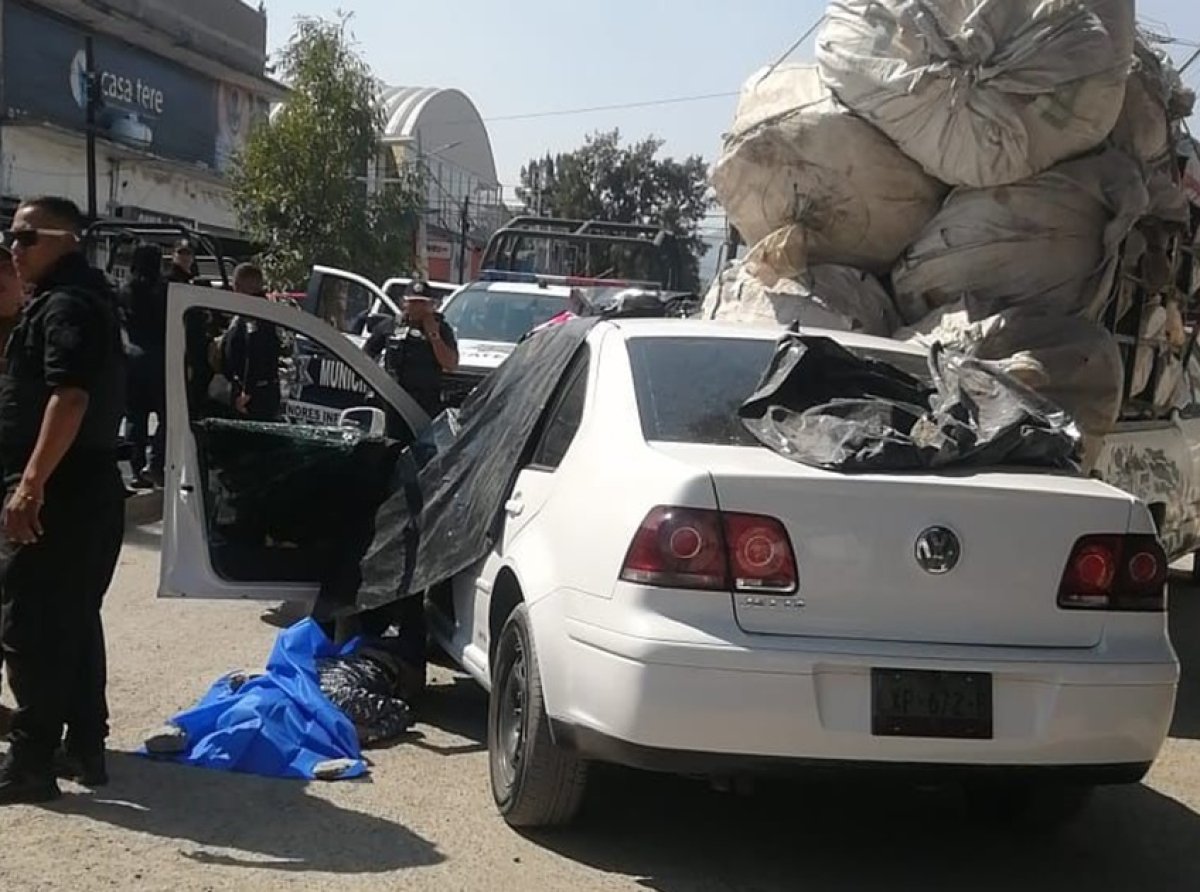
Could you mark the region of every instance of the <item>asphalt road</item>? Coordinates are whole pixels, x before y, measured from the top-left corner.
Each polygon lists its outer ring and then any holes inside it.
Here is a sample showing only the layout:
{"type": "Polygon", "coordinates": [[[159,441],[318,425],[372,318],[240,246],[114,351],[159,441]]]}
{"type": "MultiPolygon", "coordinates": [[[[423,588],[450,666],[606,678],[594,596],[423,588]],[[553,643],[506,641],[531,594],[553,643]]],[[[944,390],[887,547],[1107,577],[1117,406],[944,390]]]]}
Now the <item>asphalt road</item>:
{"type": "Polygon", "coordinates": [[[210,772],[148,762],[131,754],[143,733],[199,697],[214,679],[230,669],[260,666],[276,631],[259,605],[155,601],[158,536],[152,528],[133,531],[107,608],[114,729],[113,784],[97,796],[72,787],[52,808],[10,808],[0,812],[0,890],[65,889],[275,889],[542,890],[644,889],[665,891],[788,890],[1198,890],[1200,885],[1200,590],[1175,583],[1171,626],[1186,667],[1172,739],[1146,785],[1102,791],[1081,822],[1056,835],[1018,828],[999,833],[965,821],[961,804],[951,793],[893,788],[776,784],[751,796],[722,795],[697,782],[612,770],[601,772],[581,822],[567,832],[522,836],[506,828],[491,806],[483,744],[485,699],[468,681],[441,670],[418,736],[372,755],[373,773],[368,781],[309,785],[210,772]]]}

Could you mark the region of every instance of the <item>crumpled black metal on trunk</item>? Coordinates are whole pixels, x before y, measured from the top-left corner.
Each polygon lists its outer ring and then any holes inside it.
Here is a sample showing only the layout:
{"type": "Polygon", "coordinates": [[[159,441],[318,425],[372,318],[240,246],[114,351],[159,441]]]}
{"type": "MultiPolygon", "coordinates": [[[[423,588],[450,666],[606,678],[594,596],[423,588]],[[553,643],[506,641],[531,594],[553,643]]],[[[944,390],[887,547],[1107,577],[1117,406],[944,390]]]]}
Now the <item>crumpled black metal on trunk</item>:
{"type": "Polygon", "coordinates": [[[784,336],[758,388],[738,412],[745,426],[760,442],[789,459],[816,467],[846,472],[876,472],[948,468],[1017,466],[1077,470],[1081,436],[1071,418],[1062,410],[989,363],[949,352],[936,345],[930,352],[931,387],[887,363],[857,355],[828,337],[804,336],[793,330],[784,336]]]}

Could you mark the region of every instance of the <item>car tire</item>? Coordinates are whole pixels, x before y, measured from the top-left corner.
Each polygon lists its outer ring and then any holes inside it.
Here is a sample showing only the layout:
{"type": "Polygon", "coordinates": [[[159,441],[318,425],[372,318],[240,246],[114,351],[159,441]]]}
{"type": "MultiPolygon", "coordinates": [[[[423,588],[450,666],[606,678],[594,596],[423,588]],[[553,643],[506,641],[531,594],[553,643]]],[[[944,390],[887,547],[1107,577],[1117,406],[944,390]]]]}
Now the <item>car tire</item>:
{"type": "Polygon", "coordinates": [[[1053,784],[988,782],[968,785],[966,789],[967,804],[972,817],[985,823],[1014,829],[1037,830],[1049,830],[1067,826],[1080,817],[1090,803],[1095,787],[1084,784],[1053,784]]]}
{"type": "Polygon", "coordinates": [[[497,807],[509,825],[521,828],[563,826],[574,818],[583,802],[587,779],[587,763],[554,743],[545,709],[536,650],[525,604],[519,604],[503,627],[492,664],[492,691],[489,699],[487,740],[492,791],[497,807]]]}

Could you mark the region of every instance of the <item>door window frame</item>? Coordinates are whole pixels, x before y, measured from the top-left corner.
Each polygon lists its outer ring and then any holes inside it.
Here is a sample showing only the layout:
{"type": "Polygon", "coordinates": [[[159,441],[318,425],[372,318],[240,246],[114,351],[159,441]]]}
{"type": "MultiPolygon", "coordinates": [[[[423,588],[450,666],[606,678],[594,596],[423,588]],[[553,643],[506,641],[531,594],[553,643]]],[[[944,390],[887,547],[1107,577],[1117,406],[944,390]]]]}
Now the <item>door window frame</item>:
{"type": "Polygon", "coordinates": [[[587,404],[589,373],[591,366],[591,351],[585,343],[564,374],[554,398],[539,424],[539,430],[525,468],[551,474],[558,470],[573,445],[581,427],[587,404]],[[578,391],[583,391],[577,419],[566,446],[554,464],[550,464],[540,459],[556,420],[565,405],[578,391]]]}

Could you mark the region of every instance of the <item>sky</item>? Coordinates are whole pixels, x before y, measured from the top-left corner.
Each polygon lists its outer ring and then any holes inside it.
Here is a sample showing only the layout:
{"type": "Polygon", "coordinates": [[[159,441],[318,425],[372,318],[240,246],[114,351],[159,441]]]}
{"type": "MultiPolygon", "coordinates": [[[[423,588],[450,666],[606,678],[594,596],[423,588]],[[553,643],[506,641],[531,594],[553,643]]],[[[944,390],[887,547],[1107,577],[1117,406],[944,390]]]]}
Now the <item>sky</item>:
{"type": "MultiPolygon", "coordinates": [[[[532,157],[576,148],[590,132],[617,127],[629,140],[654,135],[666,140],[664,153],[677,156],[697,154],[713,161],[735,109],[738,88],[752,72],[780,57],[821,15],[826,4],[820,0],[703,0],[604,0],[595,4],[564,0],[462,0],[450,3],[403,0],[266,0],[270,49],[284,45],[297,16],[332,16],[340,9],[353,13],[351,26],[360,49],[380,79],[392,86],[456,87],[471,97],[487,123],[502,184],[515,186],[521,166],[532,157]],[[489,119],[715,94],[719,97],[664,105],[506,121],[489,119]]],[[[1179,63],[1200,46],[1200,3],[1195,0],[1144,0],[1138,3],[1139,20],[1181,41],[1169,49],[1179,63]]],[[[812,61],[814,44],[811,38],[791,57],[796,61],[812,61]]],[[[1197,59],[1184,77],[1200,89],[1200,63],[1197,59]]]]}

